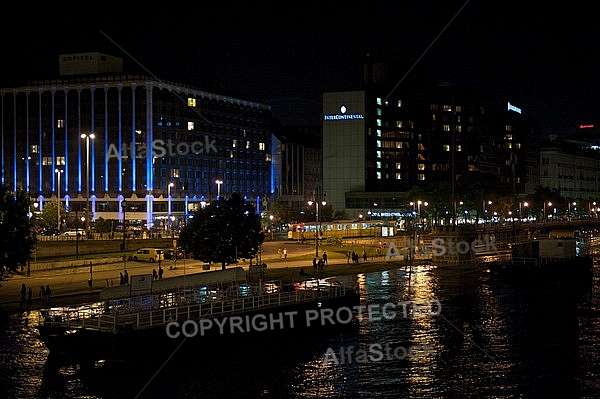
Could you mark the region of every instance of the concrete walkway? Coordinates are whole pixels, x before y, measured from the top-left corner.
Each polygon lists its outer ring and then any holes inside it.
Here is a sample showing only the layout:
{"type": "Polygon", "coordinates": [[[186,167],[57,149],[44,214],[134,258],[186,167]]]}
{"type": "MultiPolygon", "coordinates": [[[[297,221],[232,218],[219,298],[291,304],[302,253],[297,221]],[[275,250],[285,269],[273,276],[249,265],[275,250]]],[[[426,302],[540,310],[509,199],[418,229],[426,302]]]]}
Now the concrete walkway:
{"type": "MultiPolygon", "coordinates": [[[[113,258],[110,263],[85,266],[33,271],[30,275],[14,273],[0,283],[0,309],[6,312],[25,311],[26,305],[21,306],[21,285],[25,284],[27,288],[31,287],[33,292],[31,309],[39,309],[42,305],[39,294],[41,286],[50,286],[52,290],[50,305],[64,305],[97,300],[98,294],[103,288],[118,285],[121,273],[126,269],[130,277],[134,275],[152,274],[153,269],[159,270],[157,263],[128,261],[115,263],[113,258]],[[91,276],[93,286],[88,285],[91,276]]],[[[261,262],[267,264],[268,269],[283,268],[297,268],[304,267],[307,273],[312,273],[312,258],[315,254],[315,245],[308,243],[303,244],[289,241],[268,241],[263,244],[261,262]],[[287,259],[280,255],[278,249],[287,248],[288,255],[287,259]]],[[[203,262],[190,259],[180,259],[175,262],[168,260],[161,262],[164,273],[163,278],[167,278],[206,271],[203,262]]],[[[337,253],[328,253],[328,264],[347,264],[348,260],[344,255],[337,253]]],[[[210,270],[220,270],[221,266],[213,264],[210,270]]],[[[238,265],[248,270],[250,262],[238,265]]],[[[320,247],[320,255],[324,248],[320,247]]]]}

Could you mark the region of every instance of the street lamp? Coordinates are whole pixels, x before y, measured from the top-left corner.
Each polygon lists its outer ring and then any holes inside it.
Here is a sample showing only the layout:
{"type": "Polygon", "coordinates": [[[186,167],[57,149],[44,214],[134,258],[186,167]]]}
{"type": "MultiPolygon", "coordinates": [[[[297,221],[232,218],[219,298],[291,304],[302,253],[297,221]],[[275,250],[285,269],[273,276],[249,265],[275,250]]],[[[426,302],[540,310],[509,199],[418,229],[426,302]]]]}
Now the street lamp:
{"type": "MultiPolygon", "coordinates": [[[[311,206],[315,204],[316,225],[315,238],[315,256],[319,258],[319,235],[321,228],[319,218],[319,202],[317,201],[308,201],[308,205],[311,206]]],[[[322,201],[321,203],[324,207],[326,205],[326,201],[322,201]]]]}
{"type": "Polygon", "coordinates": [[[89,238],[90,232],[90,220],[91,216],[90,199],[90,166],[89,162],[90,154],[90,140],[94,140],[95,136],[92,132],[91,134],[81,134],[80,137],[86,141],[86,214],[87,212],[86,219],[86,234],[89,238]]]}
{"type": "MultiPolygon", "coordinates": [[[[544,218],[544,222],[545,224],[547,220],[546,207],[546,202],[544,202],[543,211],[544,218]]],[[[548,202],[547,205],[549,207],[553,206],[552,205],[552,202],[548,202]]]]}
{"type": "Polygon", "coordinates": [[[528,202],[524,201],[526,202],[519,202],[519,216],[522,222],[522,207],[525,206],[523,207],[528,207],[528,202]]]}
{"type": "Polygon", "coordinates": [[[217,185],[217,200],[219,200],[220,196],[221,185],[223,184],[223,181],[219,179],[218,179],[214,181],[217,185]]]}
{"type": "MultiPolygon", "coordinates": [[[[487,213],[486,206],[486,202],[484,199],[483,204],[483,212],[484,224],[483,222],[484,231],[485,233],[486,224],[487,220],[486,213],[487,213]]],[[[489,205],[493,204],[492,203],[491,199],[490,201],[487,201],[488,206],[489,205]]]]}
{"type": "Polygon", "coordinates": [[[172,187],[174,187],[174,183],[172,182],[170,183],[169,183],[167,188],[168,194],[168,216],[171,216],[172,211],[171,192],[172,187]]]}
{"type": "Polygon", "coordinates": [[[274,235],[273,230],[273,222],[274,216],[272,215],[269,216],[270,222],[270,227],[271,241],[273,241],[273,233],[274,235]]]}
{"type": "Polygon", "coordinates": [[[60,191],[61,175],[64,171],[60,169],[55,169],[55,173],[59,174],[58,175],[57,186],[57,228],[59,235],[60,233],[61,222],[60,211],[61,204],[60,195],[60,191]]]}
{"type": "Polygon", "coordinates": [[[573,210],[576,210],[576,205],[577,205],[575,201],[571,202],[573,203],[569,202],[568,205],[568,219],[570,222],[571,218],[571,205],[573,205],[573,210]]]}
{"type": "MultiPolygon", "coordinates": [[[[126,249],[126,206],[127,204],[125,200],[121,200],[121,207],[123,216],[122,223],[122,231],[123,237],[121,246],[123,251],[127,250],[126,249]]],[[[125,253],[123,257],[125,261],[125,253]]]]}

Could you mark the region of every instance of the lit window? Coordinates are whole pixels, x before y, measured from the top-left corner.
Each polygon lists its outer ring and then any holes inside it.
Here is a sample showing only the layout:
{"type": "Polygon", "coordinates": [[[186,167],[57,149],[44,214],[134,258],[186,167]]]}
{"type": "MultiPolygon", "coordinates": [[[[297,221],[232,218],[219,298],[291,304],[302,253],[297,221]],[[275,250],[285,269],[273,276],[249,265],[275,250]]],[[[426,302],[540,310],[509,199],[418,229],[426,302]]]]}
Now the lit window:
{"type": "Polygon", "coordinates": [[[232,146],[234,148],[236,148],[238,144],[238,140],[237,139],[233,139],[232,146]]]}
{"type": "Polygon", "coordinates": [[[381,119],[377,119],[376,122],[377,126],[382,126],[382,121],[381,119]]]}
{"type": "Polygon", "coordinates": [[[379,108],[377,108],[377,115],[380,116],[382,115],[382,110],[379,108]]]}
{"type": "Polygon", "coordinates": [[[450,146],[446,144],[444,144],[442,148],[444,149],[442,150],[447,152],[450,151],[450,146]]]}
{"type": "Polygon", "coordinates": [[[188,106],[193,107],[197,106],[196,105],[196,99],[194,98],[188,98],[188,106]]]}
{"type": "Polygon", "coordinates": [[[377,148],[381,148],[382,146],[382,142],[381,140],[377,140],[376,143],[377,148]]]}
{"type": "Polygon", "coordinates": [[[179,169],[171,169],[171,177],[174,178],[179,178],[180,174],[180,173],[179,169]]]}
{"type": "Polygon", "coordinates": [[[381,169],[382,167],[382,163],[381,161],[377,161],[376,164],[377,169],[381,169]]]}
{"type": "Polygon", "coordinates": [[[456,128],[456,132],[461,132],[462,130],[462,129],[461,125],[458,125],[454,128],[456,128]]]}
{"type": "Polygon", "coordinates": [[[377,105],[382,105],[382,98],[377,97],[379,98],[376,99],[377,105]]]}
{"type": "Polygon", "coordinates": [[[420,181],[424,181],[425,179],[425,174],[418,174],[418,180],[420,181]]]}
{"type": "Polygon", "coordinates": [[[250,149],[251,148],[251,144],[250,141],[247,141],[246,144],[246,149],[250,149]]]}
{"type": "Polygon", "coordinates": [[[194,123],[193,121],[189,121],[187,124],[187,130],[190,131],[194,130],[194,123]]]}
{"type": "Polygon", "coordinates": [[[66,161],[64,156],[58,156],[56,159],[56,165],[66,165],[66,161]]]}
{"type": "Polygon", "coordinates": [[[62,119],[58,119],[57,122],[57,128],[63,128],[64,126],[64,120],[62,119]]]}
{"type": "Polygon", "coordinates": [[[401,164],[402,163],[398,162],[396,164],[396,169],[401,169],[401,164]]]}
{"type": "Polygon", "coordinates": [[[382,174],[381,172],[378,172],[376,173],[377,179],[382,179],[382,174]]]}
{"type": "Polygon", "coordinates": [[[382,131],[379,129],[378,128],[376,132],[377,136],[377,137],[381,137],[382,135],[382,131]]]}
{"type": "Polygon", "coordinates": [[[396,121],[396,127],[398,128],[402,128],[402,121],[396,121]]]}
{"type": "Polygon", "coordinates": [[[418,170],[425,170],[425,164],[418,164],[417,166],[418,170]]]}
{"type": "Polygon", "coordinates": [[[402,107],[402,100],[398,100],[397,102],[397,106],[398,108],[402,107]]]}
{"type": "Polygon", "coordinates": [[[462,151],[462,145],[458,144],[460,145],[456,145],[456,151],[458,152],[462,151]]]}
{"type": "Polygon", "coordinates": [[[396,178],[397,180],[401,180],[401,173],[396,173],[396,178]]]}
{"type": "Polygon", "coordinates": [[[452,106],[450,105],[443,105],[443,111],[452,111],[452,106]]]}
{"type": "Polygon", "coordinates": [[[449,132],[450,130],[450,125],[445,124],[444,126],[443,124],[443,131],[445,132],[449,132]]]}
{"type": "Polygon", "coordinates": [[[37,145],[31,145],[30,147],[30,151],[31,153],[35,153],[35,154],[39,153],[39,146],[37,145]]]}
{"type": "Polygon", "coordinates": [[[462,106],[458,105],[456,106],[455,107],[455,111],[458,113],[462,111],[462,106]]]}
{"type": "Polygon", "coordinates": [[[265,143],[261,142],[259,144],[258,142],[258,147],[260,151],[264,151],[265,149],[265,143]]]}
{"type": "Polygon", "coordinates": [[[396,142],[396,148],[403,148],[403,142],[396,142]]]}
{"type": "Polygon", "coordinates": [[[382,151],[377,151],[376,154],[377,158],[382,158],[382,151]]]}

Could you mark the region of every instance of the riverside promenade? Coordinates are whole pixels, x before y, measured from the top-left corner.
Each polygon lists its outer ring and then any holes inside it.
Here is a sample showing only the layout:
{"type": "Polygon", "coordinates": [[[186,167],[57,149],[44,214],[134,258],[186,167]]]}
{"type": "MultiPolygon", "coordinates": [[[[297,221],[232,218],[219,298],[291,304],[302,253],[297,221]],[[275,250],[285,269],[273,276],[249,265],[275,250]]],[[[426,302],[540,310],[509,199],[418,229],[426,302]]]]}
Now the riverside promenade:
{"type": "MultiPolygon", "coordinates": [[[[0,282],[0,313],[16,313],[26,310],[26,305],[21,303],[21,286],[32,287],[31,311],[42,307],[42,302],[39,296],[41,286],[51,286],[50,306],[65,306],[98,301],[102,289],[119,285],[120,274],[126,269],[129,276],[152,274],[153,269],[158,270],[158,263],[134,261],[117,261],[113,258],[107,258],[105,263],[96,258],[90,266],[86,266],[83,258],[78,266],[41,269],[27,273],[10,273],[9,277],[0,282]],[[89,282],[91,276],[92,281],[91,288],[89,282]]],[[[315,254],[315,245],[309,242],[303,244],[292,241],[266,241],[259,262],[267,264],[265,279],[281,279],[283,275],[288,280],[300,281],[315,277],[325,277],[340,273],[361,273],[402,267],[406,263],[397,261],[385,261],[383,256],[377,258],[369,257],[366,263],[361,257],[359,265],[354,264],[343,254],[327,251],[327,247],[321,247],[319,252],[320,256],[324,249],[328,254],[328,263],[322,273],[313,273],[312,259],[315,254]],[[279,250],[287,248],[287,259],[279,250]],[[307,275],[301,276],[299,272],[302,267],[307,275]]],[[[178,259],[177,261],[167,260],[161,262],[164,279],[209,271],[220,270],[222,266],[214,264],[207,270],[204,262],[192,259],[178,259]]],[[[228,267],[240,266],[249,271],[249,261],[243,264],[228,265],[228,267]]]]}

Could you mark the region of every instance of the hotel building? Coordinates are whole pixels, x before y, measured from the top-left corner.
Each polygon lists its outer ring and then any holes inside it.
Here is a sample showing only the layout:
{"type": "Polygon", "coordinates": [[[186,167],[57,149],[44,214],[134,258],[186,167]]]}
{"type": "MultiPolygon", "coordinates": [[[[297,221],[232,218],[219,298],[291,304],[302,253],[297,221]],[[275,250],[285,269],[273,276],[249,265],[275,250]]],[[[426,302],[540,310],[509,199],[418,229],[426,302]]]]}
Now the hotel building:
{"type": "Polygon", "coordinates": [[[127,220],[148,228],[174,228],[185,223],[191,213],[218,195],[227,196],[237,192],[256,204],[258,211],[264,198],[272,193],[272,113],[269,105],[207,92],[184,84],[162,81],[154,77],[123,74],[121,58],[99,53],[61,54],[59,60],[59,77],[55,80],[33,81],[21,86],[0,89],[1,113],[2,183],[28,191],[40,211],[50,201],[60,200],[68,212],[77,212],[81,215],[89,214],[90,219],[123,220],[125,211],[127,220]]]}

